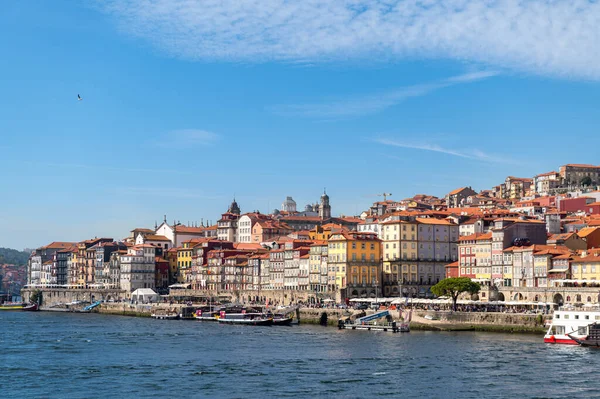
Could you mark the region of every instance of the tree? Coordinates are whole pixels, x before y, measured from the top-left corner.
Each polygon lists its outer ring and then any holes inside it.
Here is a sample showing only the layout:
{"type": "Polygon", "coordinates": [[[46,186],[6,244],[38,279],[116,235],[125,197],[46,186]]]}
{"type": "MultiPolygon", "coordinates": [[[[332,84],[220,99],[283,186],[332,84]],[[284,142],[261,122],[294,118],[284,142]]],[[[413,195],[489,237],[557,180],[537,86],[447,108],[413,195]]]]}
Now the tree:
{"type": "Polygon", "coordinates": [[[584,176],[580,181],[581,186],[590,186],[592,184],[592,180],[590,176],[584,176]]]}
{"type": "Polygon", "coordinates": [[[466,292],[471,294],[475,294],[479,292],[481,288],[479,284],[474,282],[470,278],[462,277],[455,278],[447,278],[441,281],[432,287],[431,288],[431,292],[437,296],[450,296],[452,299],[452,307],[455,312],[457,300],[460,294],[466,292]]]}

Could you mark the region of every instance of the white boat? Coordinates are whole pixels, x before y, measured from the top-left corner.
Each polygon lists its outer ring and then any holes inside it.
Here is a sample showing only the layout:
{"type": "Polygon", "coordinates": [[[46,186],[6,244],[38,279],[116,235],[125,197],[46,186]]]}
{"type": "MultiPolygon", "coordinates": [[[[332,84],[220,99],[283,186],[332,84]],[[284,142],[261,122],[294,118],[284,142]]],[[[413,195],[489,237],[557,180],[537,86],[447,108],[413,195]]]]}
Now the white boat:
{"type": "Polygon", "coordinates": [[[262,313],[227,313],[221,310],[218,320],[219,323],[224,324],[230,324],[251,325],[262,326],[273,325],[273,318],[266,315],[262,313]]]}
{"type": "Polygon", "coordinates": [[[151,314],[151,317],[156,319],[165,320],[174,320],[179,319],[180,315],[173,309],[170,310],[156,309],[154,313],[151,314]]]}
{"type": "Polygon", "coordinates": [[[579,345],[576,341],[569,336],[582,340],[589,335],[588,326],[594,323],[600,323],[600,308],[596,307],[594,308],[562,308],[554,312],[551,324],[544,337],[545,343],[579,345]]]}

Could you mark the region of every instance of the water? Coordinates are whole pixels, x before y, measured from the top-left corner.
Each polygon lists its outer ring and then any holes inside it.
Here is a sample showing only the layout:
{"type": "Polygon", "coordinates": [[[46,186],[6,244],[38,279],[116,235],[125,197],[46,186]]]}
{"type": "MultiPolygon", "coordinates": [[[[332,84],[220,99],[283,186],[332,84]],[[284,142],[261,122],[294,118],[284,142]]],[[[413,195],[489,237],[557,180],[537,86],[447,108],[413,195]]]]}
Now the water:
{"type": "Polygon", "coordinates": [[[501,397],[544,398],[600,397],[600,383],[596,378],[600,363],[600,350],[543,344],[541,336],[461,332],[457,333],[419,332],[400,334],[346,331],[316,326],[264,327],[229,326],[191,321],[169,321],[90,314],[2,312],[0,316],[0,398],[50,397],[68,398],[204,397],[208,398],[321,397],[360,398],[364,397],[461,398],[501,397]]]}

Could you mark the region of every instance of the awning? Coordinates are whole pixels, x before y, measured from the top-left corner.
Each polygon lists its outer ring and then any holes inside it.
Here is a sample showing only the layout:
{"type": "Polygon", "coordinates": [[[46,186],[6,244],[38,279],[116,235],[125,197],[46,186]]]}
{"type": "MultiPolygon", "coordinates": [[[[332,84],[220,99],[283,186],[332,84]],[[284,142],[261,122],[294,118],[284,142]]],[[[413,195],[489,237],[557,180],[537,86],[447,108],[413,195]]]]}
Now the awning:
{"type": "Polygon", "coordinates": [[[168,288],[173,289],[186,289],[190,288],[191,284],[177,283],[179,284],[174,284],[169,286],[168,288]]]}

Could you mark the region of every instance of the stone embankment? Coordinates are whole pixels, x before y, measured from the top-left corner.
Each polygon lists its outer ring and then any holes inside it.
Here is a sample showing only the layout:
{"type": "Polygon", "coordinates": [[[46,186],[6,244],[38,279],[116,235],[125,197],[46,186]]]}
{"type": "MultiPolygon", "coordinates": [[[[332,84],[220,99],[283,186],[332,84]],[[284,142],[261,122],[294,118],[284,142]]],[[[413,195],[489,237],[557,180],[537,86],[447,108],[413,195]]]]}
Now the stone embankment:
{"type": "Polygon", "coordinates": [[[485,312],[458,312],[424,311],[417,311],[412,314],[411,328],[416,330],[453,331],[478,331],[501,332],[536,333],[543,333],[548,329],[545,326],[545,317],[541,315],[529,314],[520,314],[485,312]]]}
{"type": "MultiPolygon", "coordinates": [[[[526,333],[545,333],[545,319],[541,315],[525,314],[461,312],[421,311],[413,311],[410,326],[414,330],[449,331],[480,331],[526,333]]],[[[343,317],[357,318],[367,314],[373,314],[372,310],[362,311],[335,309],[302,308],[297,311],[296,316],[301,324],[316,324],[332,326],[336,326],[339,319],[343,317]]],[[[104,303],[93,311],[103,314],[143,317],[150,317],[152,313],[158,309],[166,310],[173,309],[178,309],[186,305],[174,304],[154,304],[104,303]]],[[[402,317],[400,311],[390,311],[394,320],[398,320],[402,317]]]]}

